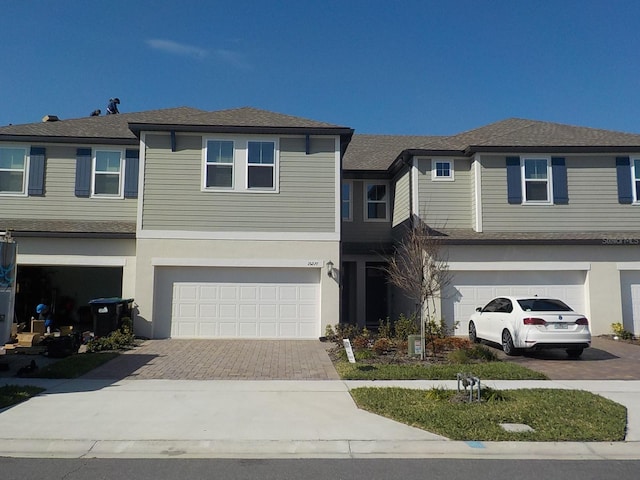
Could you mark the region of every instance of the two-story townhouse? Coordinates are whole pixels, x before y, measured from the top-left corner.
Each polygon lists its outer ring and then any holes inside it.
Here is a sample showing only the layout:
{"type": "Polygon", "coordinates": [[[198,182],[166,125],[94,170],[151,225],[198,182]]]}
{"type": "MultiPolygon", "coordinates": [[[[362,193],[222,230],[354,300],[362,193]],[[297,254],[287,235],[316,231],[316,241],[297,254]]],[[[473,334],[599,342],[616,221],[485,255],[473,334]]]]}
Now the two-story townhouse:
{"type": "Polygon", "coordinates": [[[456,327],[457,334],[465,335],[470,314],[494,296],[516,294],[558,296],[589,316],[594,334],[610,332],[612,322],[622,322],[627,330],[640,334],[640,135],[526,120],[511,119],[450,137],[355,136],[344,159],[343,242],[343,269],[352,276],[345,279],[343,289],[359,302],[343,304],[343,319],[360,324],[378,324],[378,319],[412,309],[395,289],[382,290],[381,270],[375,267],[392,248],[398,229],[413,215],[440,232],[444,257],[448,259],[452,282],[441,294],[438,316],[456,327]],[[362,299],[383,295],[372,308],[362,299]]]}
{"type": "Polygon", "coordinates": [[[340,168],[342,156],[353,132],[350,128],[249,108],[210,112],[185,107],[172,109],[0,127],[0,230],[11,231],[18,245],[18,319],[22,321],[42,299],[56,305],[60,297],[71,304],[84,305],[92,298],[107,296],[134,297],[137,309],[134,325],[137,333],[155,338],[178,337],[317,338],[339,318],[340,204],[340,168]]]}

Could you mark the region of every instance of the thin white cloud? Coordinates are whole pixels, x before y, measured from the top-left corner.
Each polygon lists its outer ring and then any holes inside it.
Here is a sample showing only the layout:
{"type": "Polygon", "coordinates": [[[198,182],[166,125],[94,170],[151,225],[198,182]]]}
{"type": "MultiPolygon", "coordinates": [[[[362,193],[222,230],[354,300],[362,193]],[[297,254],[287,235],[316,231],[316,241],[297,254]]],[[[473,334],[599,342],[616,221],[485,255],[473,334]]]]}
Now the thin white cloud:
{"type": "Polygon", "coordinates": [[[215,52],[215,56],[220,59],[240,69],[248,70],[252,67],[249,64],[241,53],[230,50],[222,49],[216,49],[215,52]]]}
{"type": "Polygon", "coordinates": [[[189,57],[199,59],[204,59],[208,57],[213,57],[239,69],[247,70],[252,69],[250,65],[245,59],[244,55],[236,51],[220,48],[212,51],[194,46],[163,39],[150,39],[145,41],[149,47],[169,54],[189,57]]]}
{"type": "Polygon", "coordinates": [[[146,42],[151,48],[172,54],[191,57],[199,59],[203,59],[210,54],[207,50],[197,47],[168,40],[158,39],[148,39],[146,42]]]}

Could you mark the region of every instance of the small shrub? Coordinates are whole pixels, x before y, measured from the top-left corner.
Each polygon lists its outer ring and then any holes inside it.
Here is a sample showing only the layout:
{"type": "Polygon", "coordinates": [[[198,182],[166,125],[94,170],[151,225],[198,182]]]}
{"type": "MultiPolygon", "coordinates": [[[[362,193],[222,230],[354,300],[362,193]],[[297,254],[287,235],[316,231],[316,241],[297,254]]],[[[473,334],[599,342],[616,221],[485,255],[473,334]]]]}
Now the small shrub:
{"type": "Polygon", "coordinates": [[[335,325],[335,329],[336,337],[335,341],[341,343],[343,339],[347,338],[351,339],[356,337],[359,331],[357,326],[352,324],[347,324],[341,323],[335,325]]]}
{"type": "Polygon", "coordinates": [[[370,342],[369,338],[364,336],[365,335],[357,335],[352,341],[352,346],[357,349],[365,349],[369,347],[370,343],[370,342]]]}
{"type": "Polygon", "coordinates": [[[87,344],[87,352],[114,351],[128,348],[134,345],[135,337],[131,330],[131,323],[126,322],[124,317],[120,329],[113,331],[108,335],[90,340],[87,344]]]}
{"type": "Polygon", "coordinates": [[[372,349],[376,354],[381,355],[387,353],[391,348],[391,343],[388,338],[378,338],[374,343],[372,347],[372,349]]]}
{"type": "Polygon", "coordinates": [[[336,335],[336,334],[331,324],[327,324],[325,328],[325,337],[330,341],[335,341],[336,335]]]}
{"type": "Polygon", "coordinates": [[[393,337],[393,327],[389,318],[387,316],[386,321],[381,319],[380,322],[378,329],[378,336],[380,337],[389,339],[393,337]]]}
{"type": "Polygon", "coordinates": [[[437,401],[445,401],[449,400],[452,395],[452,391],[444,388],[445,387],[439,387],[435,386],[425,392],[425,397],[430,400],[437,401]]]}
{"type": "Polygon", "coordinates": [[[408,317],[404,316],[404,314],[400,314],[400,315],[394,324],[394,339],[401,341],[407,341],[410,334],[411,335],[415,335],[420,333],[420,329],[418,324],[417,324],[415,315],[408,317]]]}
{"type": "Polygon", "coordinates": [[[624,328],[623,324],[619,322],[615,322],[617,323],[612,323],[611,326],[613,333],[619,337],[625,340],[632,340],[633,338],[633,334],[625,329],[624,328]]]}
{"type": "Polygon", "coordinates": [[[487,402],[504,402],[509,400],[508,396],[503,392],[499,390],[495,390],[489,387],[481,388],[481,399],[487,402]]]}

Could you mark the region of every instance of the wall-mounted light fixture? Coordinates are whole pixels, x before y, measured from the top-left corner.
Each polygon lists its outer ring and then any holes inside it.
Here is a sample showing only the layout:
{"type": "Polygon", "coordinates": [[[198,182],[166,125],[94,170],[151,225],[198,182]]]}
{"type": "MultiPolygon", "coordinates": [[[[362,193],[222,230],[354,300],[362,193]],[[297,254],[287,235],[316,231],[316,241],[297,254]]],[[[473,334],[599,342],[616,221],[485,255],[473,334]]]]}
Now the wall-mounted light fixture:
{"type": "Polygon", "coordinates": [[[333,277],[333,269],[334,265],[332,261],[330,260],[326,262],[327,274],[329,277],[333,277]]]}

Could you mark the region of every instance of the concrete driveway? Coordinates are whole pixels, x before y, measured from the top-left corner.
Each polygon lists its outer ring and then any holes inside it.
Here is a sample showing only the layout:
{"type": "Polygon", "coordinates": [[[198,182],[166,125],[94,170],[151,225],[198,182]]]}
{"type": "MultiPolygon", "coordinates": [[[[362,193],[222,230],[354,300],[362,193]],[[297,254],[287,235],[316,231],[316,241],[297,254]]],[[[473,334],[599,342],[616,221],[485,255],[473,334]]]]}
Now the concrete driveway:
{"type": "Polygon", "coordinates": [[[640,346],[610,339],[605,337],[593,337],[591,347],[586,349],[580,359],[570,359],[564,350],[551,350],[536,352],[520,356],[508,357],[495,345],[495,350],[500,358],[546,374],[551,380],[640,380],[640,346]]]}
{"type": "Polygon", "coordinates": [[[326,351],[333,344],[312,340],[189,340],[167,339],[145,341],[143,345],[127,352],[115,359],[87,374],[84,378],[91,379],[130,379],[201,380],[333,380],[340,379],[326,351]]]}

